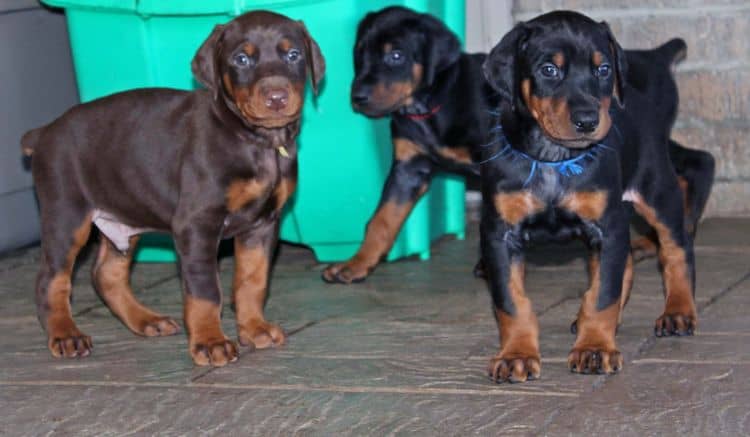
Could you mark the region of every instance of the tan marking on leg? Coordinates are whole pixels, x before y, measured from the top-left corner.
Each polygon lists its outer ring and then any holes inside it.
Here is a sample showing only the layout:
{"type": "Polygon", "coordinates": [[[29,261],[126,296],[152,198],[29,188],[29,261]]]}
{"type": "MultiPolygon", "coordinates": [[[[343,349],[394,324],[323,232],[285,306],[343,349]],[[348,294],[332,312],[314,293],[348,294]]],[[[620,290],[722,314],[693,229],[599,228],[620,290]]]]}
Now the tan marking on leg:
{"type": "Polygon", "coordinates": [[[291,178],[283,178],[275,189],[276,209],[281,210],[288,200],[292,195],[296,189],[297,181],[291,178]]]}
{"type": "Polygon", "coordinates": [[[680,333],[693,332],[697,326],[697,312],[692,292],[692,286],[685,251],[673,239],[669,228],[659,220],[657,213],[652,207],[648,205],[638,193],[632,194],[634,208],[657,233],[659,242],[658,256],[663,269],[662,273],[665,289],[665,310],[661,317],[657,319],[656,326],[657,331],[660,335],[662,328],[669,334],[673,329],[680,333]]]}
{"type": "Polygon", "coordinates": [[[510,265],[510,276],[508,282],[509,293],[515,309],[515,314],[511,315],[497,308],[495,310],[501,346],[500,351],[490,362],[488,372],[493,380],[500,381],[523,382],[530,376],[533,380],[539,377],[541,369],[539,347],[539,332],[538,321],[533,311],[531,302],[526,295],[524,287],[525,267],[523,263],[515,262],[510,265]]]}
{"type": "Polygon", "coordinates": [[[91,213],[84,220],[84,221],[74,232],[72,236],[72,244],[66,256],[65,263],[62,270],[56,273],[47,286],[46,301],[48,308],[45,323],[48,339],[48,347],[54,356],[59,357],[89,356],[92,346],[91,338],[81,332],[73,321],[71,307],[72,282],[71,277],[76,258],[81,249],[86,243],[90,234],[91,226],[91,213]]]}
{"type": "Polygon", "coordinates": [[[683,200],[686,231],[692,236],[696,235],[695,234],[695,227],[693,223],[689,220],[690,216],[690,212],[689,209],[690,205],[689,200],[689,184],[688,180],[681,176],[677,176],[677,181],[683,196],[683,200]]]}
{"type": "Polygon", "coordinates": [[[189,351],[196,365],[203,366],[209,365],[220,367],[238,359],[237,346],[225,336],[221,327],[221,305],[211,301],[193,297],[188,294],[184,294],[184,318],[189,337],[189,351]]]}
{"type": "Polygon", "coordinates": [[[130,238],[128,253],[121,254],[105,236],[101,235],[98,256],[92,273],[95,289],[110,309],[130,330],[136,334],[150,337],[172,335],[180,331],[180,326],[171,318],[152,311],[139,302],[134,295],[129,280],[132,259],[138,239],[137,235],[130,238]]]}
{"type": "Polygon", "coordinates": [[[410,140],[402,138],[393,138],[394,151],[394,155],[396,160],[406,162],[410,160],[416,156],[425,154],[423,148],[418,144],[410,140]]]}
{"type": "Polygon", "coordinates": [[[529,191],[519,191],[507,193],[502,192],[495,195],[494,200],[495,209],[504,221],[512,225],[516,225],[525,219],[535,214],[544,210],[546,204],[536,197],[529,191]]]}
{"type": "Polygon", "coordinates": [[[618,321],[618,325],[622,323],[622,318],[624,309],[627,304],[628,303],[633,284],[633,258],[632,254],[629,254],[626,261],[625,272],[624,270],[622,292],[620,300],[620,309],[618,321]]]}
{"type": "Polygon", "coordinates": [[[591,283],[589,290],[584,294],[577,319],[577,339],[568,357],[568,365],[571,370],[578,373],[614,373],[622,367],[622,357],[616,346],[615,337],[622,302],[617,302],[602,310],[596,309],[600,291],[600,264],[598,255],[592,255],[589,263],[591,283]]]}
{"type": "Polygon", "coordinates": [[[264,317],[263,310],[267,293],[269,266],[269,255],[262,246],[248,248],[235,238],[235,270],[233,282],[233,297],[235,304],[239,340],[241,345],[252,345],[260,349],[283,344],[285,340],[285,335],[279,326],[267,322],[264,317]]]}
{"type": "Polygon", "coordinates": [[[631,252],[633,255],[635,261],[637,261],[657,255],[658,251],[658,243],[656,234],[649,231],[648,235],[640,236],[631,241],[631,252]]]}
{"type": "Polygon", "coordinates": [[[330,266],[323,272],[323,278],[329,282],[336,282],[349,283],[359,280],[364,279],[377,264],[387,253],[391,247],[403,223],[414,205],[414,201],[401,204],[389,201],[382,204],[368,224],[364,241],[355,255],[346,262],[330,266]]]}
{"type": "Polygon", "coordinates": [[[560,207],[569,211],[577,215],[582,219],[589,221],[596,221],[600,219],[606,209],[608,198],[607,191],[603,190],[598,191],[584,192],[574,192],[565,195],[560,203],[560,207]]]}
{"type": "Polygon", "coordinates": [[[473,161],[469,149],[466,147],[442,147],[437,150],[439,155],[449,160],[464,164],[471,164],[473,161]]]}
{"type": "Polygon", "coordinates": [[[268,183],[255,179],[237,179],[232,181],[226,191],[226,206],[229,212],[235,212],[250,203],[259,198],[264,194],[268,187],[268,183]]]}

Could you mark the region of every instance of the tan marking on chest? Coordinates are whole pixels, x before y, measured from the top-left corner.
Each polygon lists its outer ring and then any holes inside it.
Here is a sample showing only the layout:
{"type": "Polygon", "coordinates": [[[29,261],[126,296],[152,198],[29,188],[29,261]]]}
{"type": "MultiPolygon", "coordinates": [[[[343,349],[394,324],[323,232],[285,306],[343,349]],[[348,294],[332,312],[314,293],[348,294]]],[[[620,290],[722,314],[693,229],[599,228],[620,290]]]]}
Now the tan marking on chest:
{"type": "Polygon", "coordinates": [[[593,221],[599,220],[606,209],[608,198],[606,189],[597,191],[583,192],[576,192],[565,195],[559,205],[562,208],[574,213],[584,220],[593,221]]]}
{"type": "Polygon", "coordinates": [[[280,210],[295,191],[297,182],[295,179],[287,178],[283,178],[277,187],[275,191],[276,207],[277,210],[280,210]]]}
{"type": "Polygon", "coordinates": [[[504,221],[512,225],[516,225],[528,217],[544,210],[545,204],[528,190],[508,193],[497,193],[494,198],[494,203],[496,210],[504,221]]]}
{"type": "Polygon", "coordinates": [[[394,149],[394,153],[396,160],[401,161],[408,161],[414,157],[418,155],[425,154],[421,146],[409,140],[401,138],[393,138],[394,149]]]}
{"type": "Polygon", "coordinates": [[[249,203],[257,199],[263,195],[267,188],[267,183],[256,179],[239,179],[232,181],[226,191],[226,203],[227,209],[231,212],[235,212],[237,211],[249,203]]]}
{"type": "Polygon", "coordinates": [[[438,154],[447,159],[461,163],[466,164],[472,164],[472,158],[468,148],[464,147],[443,147],[438,149],[438,154]]]}

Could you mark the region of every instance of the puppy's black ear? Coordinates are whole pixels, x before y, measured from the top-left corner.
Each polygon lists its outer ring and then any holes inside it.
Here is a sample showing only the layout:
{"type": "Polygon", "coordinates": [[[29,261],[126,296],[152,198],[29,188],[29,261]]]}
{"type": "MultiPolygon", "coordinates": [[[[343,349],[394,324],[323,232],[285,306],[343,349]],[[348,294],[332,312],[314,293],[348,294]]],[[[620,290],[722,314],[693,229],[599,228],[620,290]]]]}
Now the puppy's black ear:
{"type": "Polygon", "coordinates": [[[461,54],[461,43],[455,34],[443,23],[432,16],[427,14],[421,14],[420,19],[424,41],[423,62],[424,73],[422,86],[430,86],[434,81],[436,76],[441,72],[458,61],[461,54]]]}
{"type": "Polygon", "coordinates": [[[625,84],[625,80],[627,73],[627,63],[624,51],[615,38],[608,24],[604,20],[600,24],[604,27],[609,41],[610,50],[613,57],[614,63],[615,80],[613,92],[621,108],[625,106],[625,97],[624,92],[625,84]]]}
{"type": "Polygon", "coordinates": [[[525,44],[528,34],[528,30],[525,24],[521,22],[505,35],[501,40],[491,51],[487,57],[483,65],[483,69],[484,75],[489,84],[500,94],[502,98],[512,105],[515,105],[518,93],[519,82],[517,63],[519,56],[525,48],[525,44]]]}
{"type": "Polygon", "coordinates": [[[194,77],[209,90],[213,91],[215,99],[217,97],[220,88],[218,78],[216,55],[219,49],[218,45],[224,30],[224,25],[216,25],[211,33],[198,50],[191,63],[191,67],[194,77]]]}
{"type": "Polygon", "coordinates": [[[302,21],[298,21],[299,24],[303,31],[305,42],[305,55],[307,66],[311,81],[313,91],[316,96],[318,93],[320,83],[325,74],[326,64],[319,46],[316,42],[310,35],[305,25],[302,21]]]}

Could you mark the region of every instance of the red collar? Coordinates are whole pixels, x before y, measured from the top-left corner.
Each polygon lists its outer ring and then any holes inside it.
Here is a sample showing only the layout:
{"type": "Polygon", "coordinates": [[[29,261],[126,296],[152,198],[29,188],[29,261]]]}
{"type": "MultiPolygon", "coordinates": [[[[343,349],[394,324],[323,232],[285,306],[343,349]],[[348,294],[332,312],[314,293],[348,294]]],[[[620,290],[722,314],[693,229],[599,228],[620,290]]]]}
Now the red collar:
{"type": "Polygon", "coordinates": [[[431,109],[429,112],[418,114],[404,114],[404,116],[412,120],[417,121],[425,120],[430,118],[436,114],[442,108],[442,104],[439,104],[431,109]]]}

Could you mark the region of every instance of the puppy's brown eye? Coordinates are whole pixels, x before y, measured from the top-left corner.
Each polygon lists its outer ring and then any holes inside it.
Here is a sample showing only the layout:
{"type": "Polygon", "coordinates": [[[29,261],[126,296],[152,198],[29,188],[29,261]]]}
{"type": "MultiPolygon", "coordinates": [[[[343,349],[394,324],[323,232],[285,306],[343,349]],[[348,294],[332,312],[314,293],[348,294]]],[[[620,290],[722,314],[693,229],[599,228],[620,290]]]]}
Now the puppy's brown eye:
{"type": "Polygon", "coordinates": [[[232,59],[232,61],[236,66],[241,67],[246,67],[250,66],[251,62],[251,58],[244,53],[239,53],[235,55],[234,55],[232,59]]]}
{"type": "Polygon", "coordinates": [[[609,64],[602,64],[596,68],[595,71],[595,75],[601,78],[607,78],[611,73],[611,68],[609,64]]]}
{"type": "Polygon", "coordinates": [[[555,65],[550,63],[548,63],[541,66],[540,70],[542,74],[543,75],[550,78],[555,78],[559,76],[560,72],[559,68],[555,65]]]}
{"type": "Polygon", "coordinates": [[[291,49],[286,53],[285,58],[285,60],[290,63],[294,63],[298,61],[301,57],[301,53],[299,50],[295,49],[291,49]]]}

